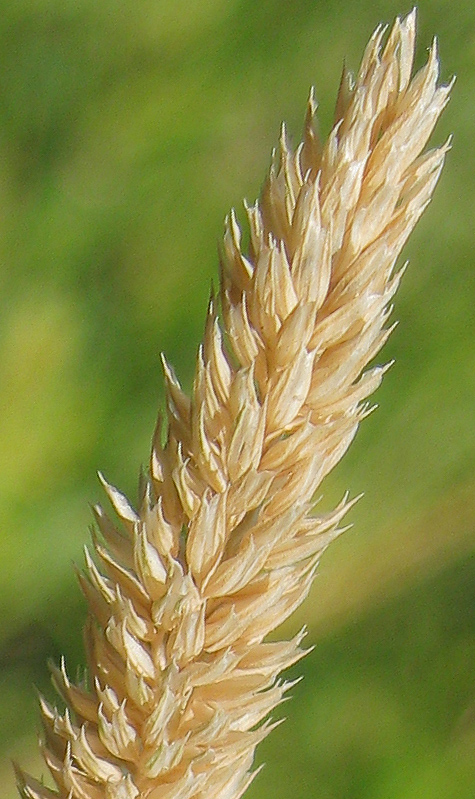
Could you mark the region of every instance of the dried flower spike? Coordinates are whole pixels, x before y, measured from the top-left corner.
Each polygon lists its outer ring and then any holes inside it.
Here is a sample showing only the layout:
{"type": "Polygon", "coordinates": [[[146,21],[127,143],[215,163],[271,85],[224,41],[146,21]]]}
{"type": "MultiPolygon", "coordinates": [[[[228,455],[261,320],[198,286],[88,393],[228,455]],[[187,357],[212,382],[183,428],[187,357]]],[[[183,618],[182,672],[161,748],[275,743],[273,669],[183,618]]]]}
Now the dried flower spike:
{"type": "Polygon", "coordinates": [[[163,447],[159,428],[154,439],[149,478],[144,482],[137,512],[117,489],[101,479],[121,524],[118,529],[99,506],[94,513],[103,538],[94,540],[95,562],[86,551],[86,574],[79,577],[91,611],[87,626],[88,682],[72,684],[62,663],[52,676],[69,709],[62,714],[42,700],[44,757],[55,784],[54,791],[18,770],[21,795],[36,799],[238,799],[251,781],[255,747],[275,725],[265,720],[290,687],[277,674],[303,656],[301,631],[292,641],[265,643],[265,636],[283,622],[308,594],[320,555],[341,530],[340,522],[352,503],[345,498],[330,515],[316,516],[312,499],[323,478],[343,456],[368,408],[365,399],[378,387],[386,367],[365,368],[386,341],[390,304],[402,274],[393,270],[400,250],[432,196],[449,145],[421,154],[448,99],[450,86],[437,86],[438,62],[435,43],[425,66],[411,80],[416,22],[414,12],[395,23],[384,45],[384,28],[378,28],[369,42],[356,81],[344,74],[337,102],[336,123],[323,148],[312,125],[317,105],[310,95],[302,143],[293,152],[284,131],[259,203],[246,209],[250,230],[249,253],[241,252],[241,232],[233,212],[227,217],[221,263],[221,323],[214,298],[210,302],[191,398],[184,393],[170,366],[164,361],[168,424],[163,447]]]}

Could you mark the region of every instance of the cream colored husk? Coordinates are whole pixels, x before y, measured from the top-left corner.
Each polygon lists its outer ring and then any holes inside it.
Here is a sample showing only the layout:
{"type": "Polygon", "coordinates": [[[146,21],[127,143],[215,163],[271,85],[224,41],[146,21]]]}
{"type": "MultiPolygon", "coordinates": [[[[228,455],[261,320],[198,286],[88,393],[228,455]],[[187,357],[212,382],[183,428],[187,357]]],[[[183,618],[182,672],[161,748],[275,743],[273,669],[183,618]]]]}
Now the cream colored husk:
{"type": "Polygon", "coordinates": [[[368,365],[388,337],[387,321],[401,274],[393,270],[402,247],[431,198],[449,145],[422,153],[449,95],[450,86],[438,86],[438,57],[434,43],[425,66],[411,80],[415,34],[415,12],[395,23],[387,38],[382,26],[371,37],[355,82],[344,72],[337,101],[335,126],[323,147],[314,129],[315,101],[310,94],[302,142],[293,151],[284,130],[259,202],[246,208],[250,234],[249,252],[241,250],[241,232],[234,213],[227,217],[222,251],[220,296],[210,302],[191,398],[184,393],[170,366],[164,361],[167,401],[165,444],[158,427],[138,510],[115,488],[101,479],[121,524],[117,527],[99,506],[94,510],[101,537],[94,541],[95,560],[86,552],[86,573],[79,578],[90,608],[87,630],[88,683],[72,684],[63,663],[54,673],[54,680],[69,709],[62,714],[42,700],[44,757],[56,787],[53,791],[18,769],[19,791],[30,799],[238,799],[250,783],[255,747],[275,725],[267,719],[290,686],[277,675],[304,655],[301,632],[289,641],[265,642],[266,635],[280,625],[307,596],[322,552],[341,531],[341,520],[352,503],[345,498],[331,514],[316,516],[313,497],[321,482],[346,451],[368,409],[365,399],[379,386],[386,367],[368,365]]]}

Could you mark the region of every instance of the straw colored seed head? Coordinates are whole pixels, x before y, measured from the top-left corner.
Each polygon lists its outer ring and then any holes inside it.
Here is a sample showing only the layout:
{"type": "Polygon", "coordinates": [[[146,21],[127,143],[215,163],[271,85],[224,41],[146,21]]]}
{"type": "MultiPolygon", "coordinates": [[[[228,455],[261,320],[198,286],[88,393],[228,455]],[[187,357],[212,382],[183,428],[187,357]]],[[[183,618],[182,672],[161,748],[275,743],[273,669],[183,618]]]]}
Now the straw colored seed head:
{"type": "Polygon", "coordinates": [[[99,506],[94,513],[102,538],[94,541],[95,561],[86,551],[86,573],[79,578],[90,607],[87,629],[88,683],[72,684],[62,663],[52,674],[68,708],[63,714],[43,701],[44,756],[54,782],[54,791],[18,770],[19,790],[30,799],[238,799],[251,781],[255,747],[275,725],[266,720],[290,686],[277,678],[280,672],[301,658],[303,631],[290,641],[265,642],[266,635],[280,625],[307,596],[321,553],[341,531],[341,520],[352,503],[345,498],[330,515],[315,515],[312,499],[323,478],[343,456],[368,408],[364,401],[380,384],[385,367],[366,368],[388,337],[387,319],[401,273],[393,270],[402,247],[430,199],[449,145],[423,152],[451,89],[438,84],[438,59],[434,43],[427,64],[411,79],[415,33],[415,12],[395,22],[384,45],[382,26],[372,35],[355,81],[344,72],[337,102],[335,127],[322,147],[314,129],[315,101],[310,94],[302,142],[292,150],[284,128],[260,201],[246,209],[250,233],[249,252],[242,252],[240,228],[232,211],[226,221],[221,263],[220,322],[215,297],[210,303],[190,398],[183,391],[171,367],[164,361],[167,402],[166,444],[162,445],[159,427],[154,437],[149,476],[142,487],[140,507],[136,511],[118,490],[101,479],[121,524],[116,526],[99,506]]]}

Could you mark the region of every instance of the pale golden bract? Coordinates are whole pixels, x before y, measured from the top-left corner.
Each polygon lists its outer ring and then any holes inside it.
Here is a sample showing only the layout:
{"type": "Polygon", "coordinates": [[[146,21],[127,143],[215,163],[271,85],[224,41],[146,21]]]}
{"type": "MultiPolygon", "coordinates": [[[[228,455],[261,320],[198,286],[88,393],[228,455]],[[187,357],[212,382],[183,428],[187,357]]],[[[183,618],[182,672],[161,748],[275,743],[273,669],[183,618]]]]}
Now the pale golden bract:
{"type": "Polygon", "coordinates": [[[277,679],[279,673],[302,656],[302,632],[290,641],[267,643],[263,640],[306,598],[322,551],[338,535],[340,522],[351,503],[345,499],[329,516],[314,515],[312,499],[323,478],[343,456],[368,408],[364,401],[381,383],[384,367],[365,368],[389,336],[386,324],[401,274],[393,271],[400,250],[430,199],[449,145],[421,154],[449,95],[450,87],[437,86],[438,62],[435,44],[425,67],[411,80],[415,32],[415,12],[395,23],[384,46],[382,27],[372,36],[355,82],[344,73],[337,102],[336,123],[323,148],[313,128],[315,102],[310,96],[302,142],[293,152],[284,132],[259,203],[246,209],[250,228],[249,253],[241,252],[241,232],[233,213],[227,218],[221,264],[221,323],[211,300],[191,398],[184,394],[171,368],[165,363],[168,425],[164,447],[158,430],[138,512],[119,491],[102,481],[121,522],[119,531],[99,507],[95,512],[102,539],[93,541],[99,568],[86,553],[87,570],[80,580],[91,609],[87,628],[89,684],[71,684],[63,665],[53,675],[69,709],[62,714],[43,701],[44,756],[57,788],[53,791],[18,771],[20,791],[29,799],[237,799],[249,784],[255,748],[273,726],[266,718],[290,685],[277,679]]]}

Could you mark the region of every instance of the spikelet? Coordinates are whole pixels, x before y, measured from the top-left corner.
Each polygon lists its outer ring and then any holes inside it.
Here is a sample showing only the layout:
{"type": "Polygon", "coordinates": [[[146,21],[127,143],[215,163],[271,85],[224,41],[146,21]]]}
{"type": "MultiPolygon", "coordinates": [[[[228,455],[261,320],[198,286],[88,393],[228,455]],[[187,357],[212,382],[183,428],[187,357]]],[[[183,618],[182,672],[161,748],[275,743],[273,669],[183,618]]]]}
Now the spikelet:
{"type": "Polygon", "coordinates": [[[254,749],[273,727],[267,716],[282,700],[290,684],[278,680],[279,673],[303,656],[301,631],[293,640],[268,643],[263,639],[287,618],[308,594],[320,555],[341,530],[341,520],[352,503],[346,497],[331,514],[315,516],[312,499],[323,478],[343,456],[368,408],[364,401],[379,385],[386,367],[366,367],[388,337],[387,318],[402,273],[393,271],[401,248],[432,196],[449,144],[422,154],[451,89],[438,84],[438,61],[435,43],[425,66],[411,79],[415,34],[415,12],[394,25],[384,45],[384,27],[377,28],[368,45],[356,81],[344,73],[337,102],[335,126],[323,148],[314,130],[315,100],[310,95],[302,143],[292,151],[284,129],[259,203],[246,208],[250,232],[249,252],[241,250],[241,231],[233,212],[226,220],[221,262],[220,323],[216,297],[210,303],[191,398],[184,393],[171,367],[164,361],[168,424],[164,446],[159,425],[154,437],[149,476],[142,484],[140,507],[136,511],[120,491],[101,479],[120,523],[116,525],[99,506],[94,511],[101,538],[94,538],[95,560],[86,552],[86,574],[79,578],[91,610],[87,626],[88,682],[72,684],[63,664],[53,672],[54,681],[68,708],[63,715],[43,701],[44,757],[56,786],[54,791],[17,770],[21,795],[34,799],[238,799],[252,780],[254,749]]]}

